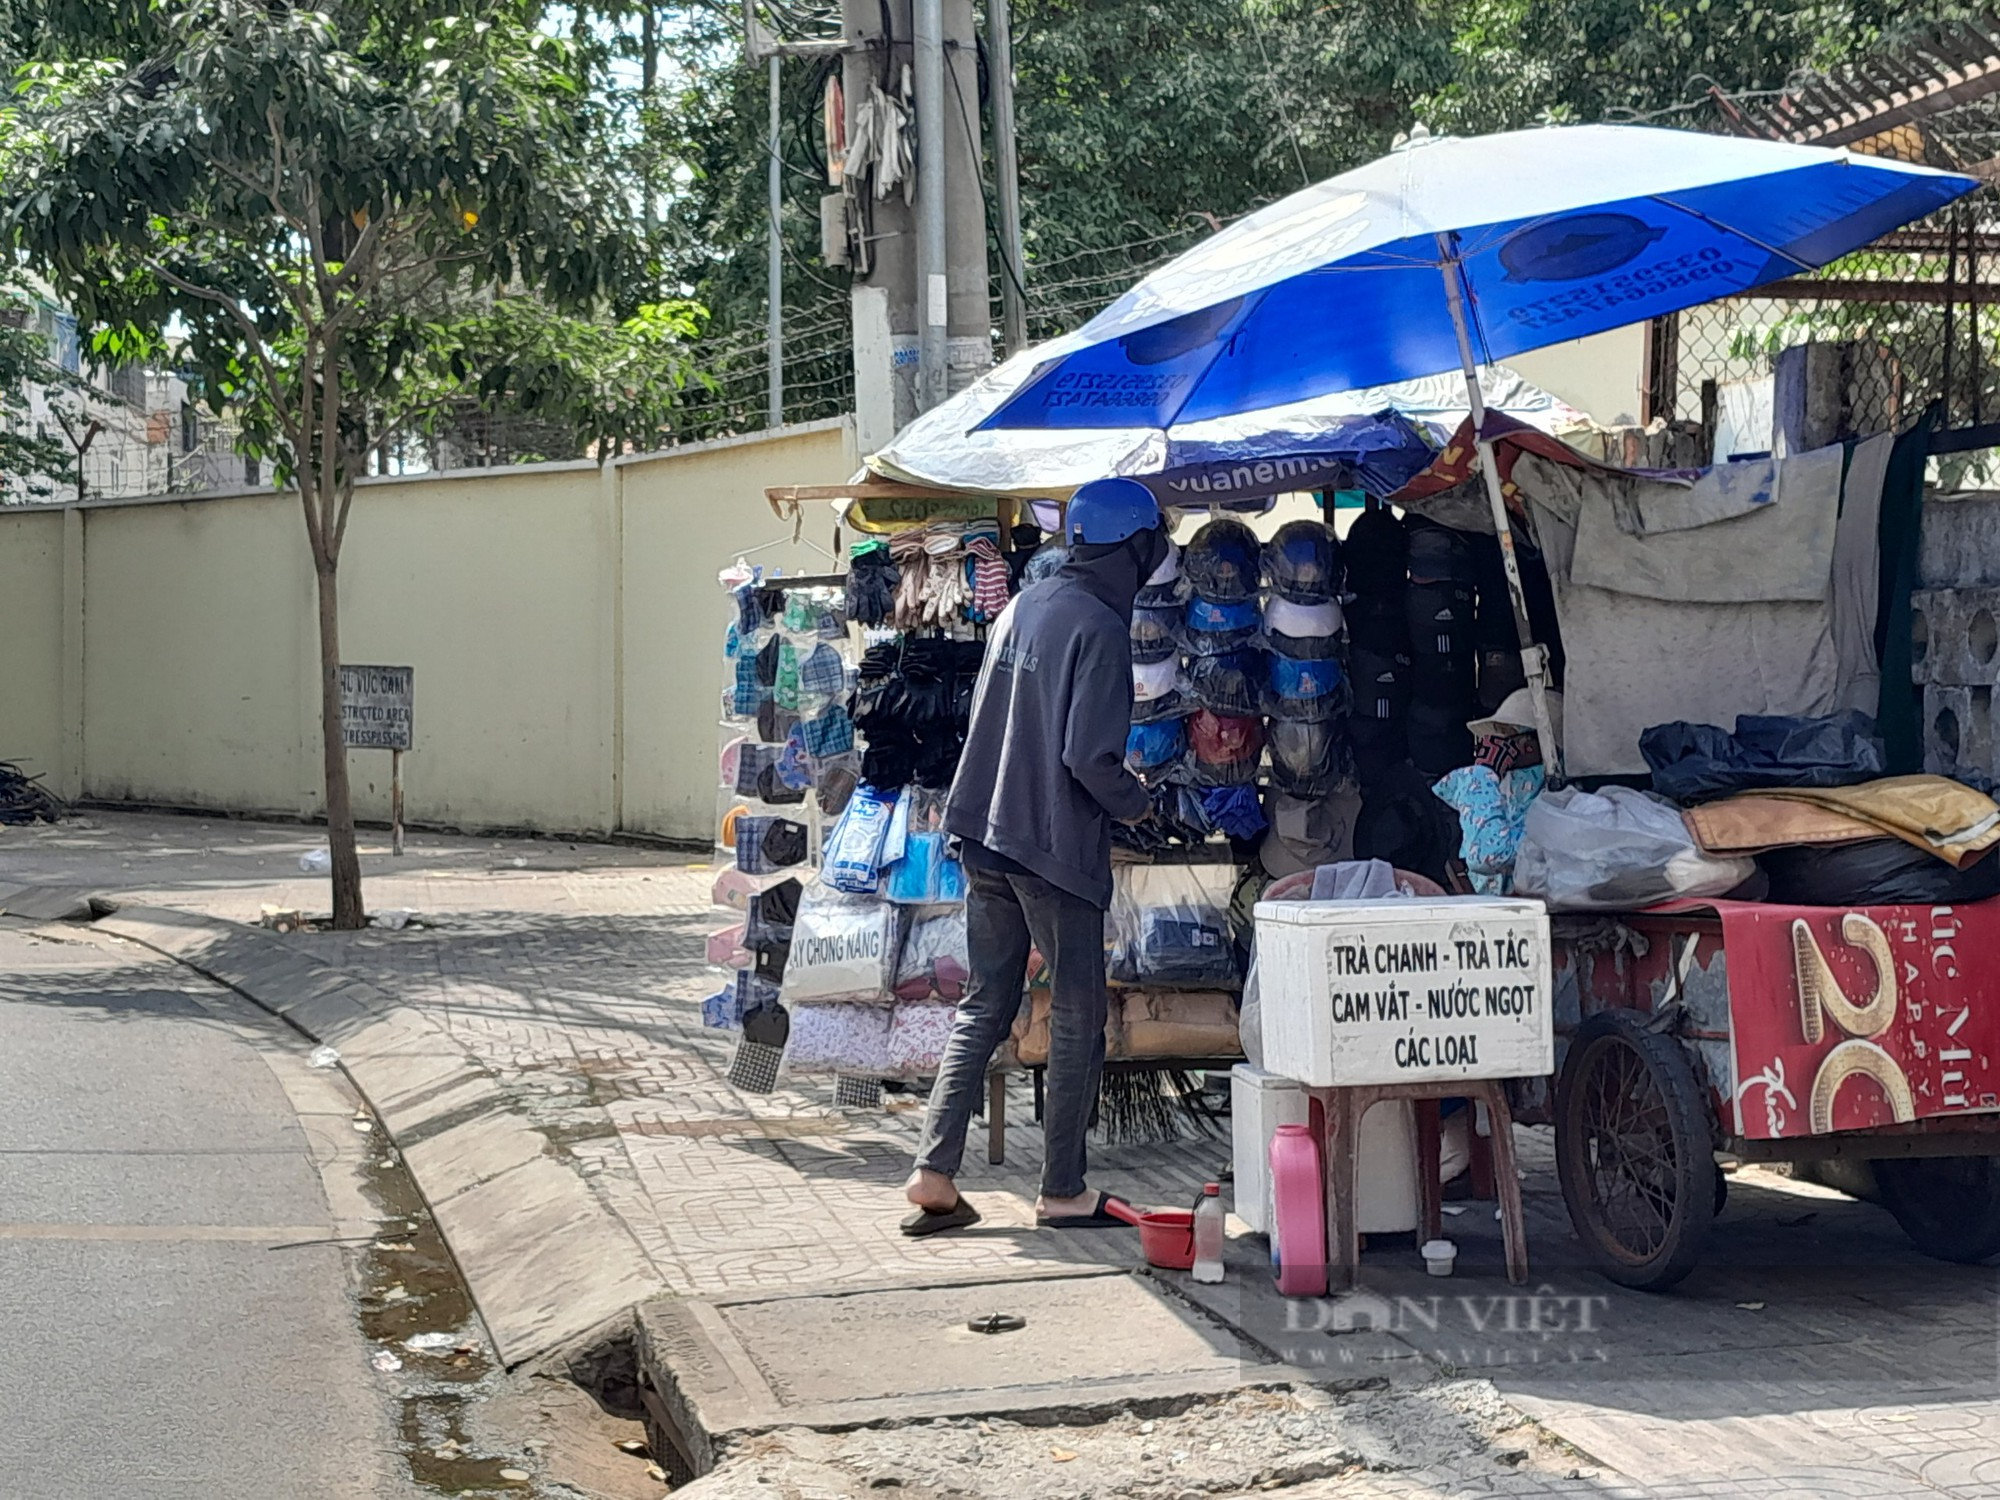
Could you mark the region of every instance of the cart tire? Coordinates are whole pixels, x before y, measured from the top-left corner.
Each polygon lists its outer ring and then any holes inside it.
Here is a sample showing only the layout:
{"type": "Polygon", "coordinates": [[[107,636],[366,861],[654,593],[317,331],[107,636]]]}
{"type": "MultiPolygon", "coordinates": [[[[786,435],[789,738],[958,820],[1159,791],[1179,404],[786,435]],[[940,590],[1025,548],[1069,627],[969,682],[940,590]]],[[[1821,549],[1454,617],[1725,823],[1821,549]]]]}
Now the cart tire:
{"type": "Polygon", "coordinates": [[[1560,1078],[1556,1103],[1556,1148],[1559,1179],[1573,1227],[1598,1269],[1613,1282],[1640,1290],[1664,1290],[1684,1278],[1697,1262],[1720,1199],[1706,1100],[1684,1052],[1673,1038],[1649,1029],[1649,1017],[1631,1010],[1611,1009],[1588,1017],[1571,1043],[1560,1078]]]}
{"type": "Polygon", "coordinates": [[[1882,1201],[1917,1248],[1933,1258],[1960,1264],[1981,1264],[2000,1254],[2000,1164],[1989,1156],[1879,1159],[1873,1165],[1882,1201]]]}

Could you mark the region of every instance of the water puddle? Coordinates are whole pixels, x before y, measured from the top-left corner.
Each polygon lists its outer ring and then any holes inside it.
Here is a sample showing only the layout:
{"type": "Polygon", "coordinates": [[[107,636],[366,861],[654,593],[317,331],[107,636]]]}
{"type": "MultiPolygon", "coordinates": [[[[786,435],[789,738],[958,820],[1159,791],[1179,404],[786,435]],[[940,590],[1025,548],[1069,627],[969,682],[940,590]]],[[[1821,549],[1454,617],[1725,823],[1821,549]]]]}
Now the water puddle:
{"type": "Polygon", "coordinates": [[[364,1186],[380,1213],[380,1233],[363,1253],[359,1318],[376,1368],[399,1392],[402,1447],[414,1482],[434,1493],[459,1497],[518,1497],[535,1493],[529,1461],[521,1456],[479,1451],[465,1425],[471,1406],[487,1395],[502,1376],[459,1271],[398,1153],[384,1144],[371,1155],[364,1186]]]}

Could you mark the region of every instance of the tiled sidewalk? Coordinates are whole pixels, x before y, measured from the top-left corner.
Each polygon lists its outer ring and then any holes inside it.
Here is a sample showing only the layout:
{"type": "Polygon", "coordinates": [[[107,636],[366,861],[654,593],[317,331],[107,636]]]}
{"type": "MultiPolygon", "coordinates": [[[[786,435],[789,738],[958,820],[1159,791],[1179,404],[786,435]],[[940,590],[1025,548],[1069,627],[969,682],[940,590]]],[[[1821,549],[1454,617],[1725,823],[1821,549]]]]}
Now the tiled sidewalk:
{"type": "MultiPolygon", "coordinates": [[[[707,867],[656,850],[419,838],[402,862],[375,851],[366,860],[372,909],[410,908],[429,926],[295,937],[300,947],[422,1008],[476,1055],[636,1235],[667,1287],[690,1295],[1022,1273],[1136,1257],[1130,1236],[1033,1232],[1032,1199],[1040,1146],[1023,1086],[1013,1092],[1007,1167],[987,1168],[980,1137],[969,1151],[965,1185],[987,1222],[967,1234],[910,1242],[896,1232],[919,1102],[905,1097],[878,1111],[835,1111],[828,1079],[767,1096],[742,1095],[725,1081],[733,1039],[699,1026],[698,1002],[711,986],[702,941],[714,925],[707,867]]],[[[1611,1368],[1527,1372],[1471,1367],[1604,1467],[1562,1493],[1976,1496],[2000,1491],[2000,1342],[1993,1273],[1923,1262],[1879,1211],[1770,1180],[1741,1183],[1704,1271],[1672,1297],[1617,1294],[1605,1327],[1611,1368]]],[[[0,832],[0,883],[79,885],[237,921],[255,921],[260,904],[324,906],[324,882],[299,876],[296,855],[319,842],[310,829],[94,814],[91,827],[0,832]]],[[[1140,1200],[1183,1202],[1228,1159],[1226,1141],[1191,1139],[1162,1145],[1094,1149],[1094,1178],[1140,1200]]],[[[1575,1266],[1540,1132],[1523,1136],[1535,1271],[1574,1295],[1612,1290],[1575,1266]]],[[[1494,1476],[1479,1490],[1375,1475],[1356,1494],[1545,1493],[1520,1474],[1494,1476]]],[[[1482,1272],[1448,1284],[1447,1307],[1504,1293],[1505,1284],[1482,1272]]],[[[1493,1238],[1475,1208],[1447,1230],[1463,1241],[1493,1238]]],[[[1391,1294],[1430,1289],[1396,1271],[1384,1285],[1391,1294]]]]}
{"type": "MultiPolygon", "coordinates": [[[[633,1228],[668,1286],[692,1294],[1031,1270],[1105,1258],[1102,1239],[1031,1233],[1035,1175],[1042,1149],[1024,1085],[1012,1089],[1006,1167],[985,1165],[983,1127],[976,1124],[964,1182],[987,1222],[969,1233],[914,1242],[897,1231],[921,1101],[889,1094],[881,1111],[834,1110],[831,1079],[802,1079],[767,1097],[739,1092],[725,1080],[735,1039],[699,1025],[699,1001],[716,983],[703,961],[702,940],[713,926],[705,865],[643,871],[597,871],[506,879],[507,911],[478,908],[493,892],[442,879],[385,882],[394,899],[438,920],[436,929],[304,938],[324,958],[429,1009],[504,1082],[633,1228]]],[[[1227,1141],[1191,1139],[1166,1145],[1098,1148],[1096,1179],[1142,1199],[1188,1200],[1227,1158],[1227,1141]]]]}

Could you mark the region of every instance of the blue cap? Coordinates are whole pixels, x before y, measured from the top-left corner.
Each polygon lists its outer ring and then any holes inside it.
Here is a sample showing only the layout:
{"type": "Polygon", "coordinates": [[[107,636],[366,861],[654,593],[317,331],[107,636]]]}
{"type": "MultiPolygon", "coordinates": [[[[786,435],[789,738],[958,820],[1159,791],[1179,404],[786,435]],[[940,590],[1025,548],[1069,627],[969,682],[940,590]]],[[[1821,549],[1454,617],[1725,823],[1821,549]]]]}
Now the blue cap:
{"type": "Polygon", "coordinates": [[[1179,758],[1186,748],[1184,720],[1177,718],[1152,722],[1132,724],[1129,730],[1126,751],[1126,764],[1136,770],[1154,770],[1171,763],[1179,758]]]}
{"type": "Polygon", "coordinates": [[[1112,545],[1164,525],[1164,518],[1155,496],[1144,484],[1130,478],[1109,478],[1087,482],[1074,492],[1068,506],[1062,539],[1070,545],[1112,545]]]}

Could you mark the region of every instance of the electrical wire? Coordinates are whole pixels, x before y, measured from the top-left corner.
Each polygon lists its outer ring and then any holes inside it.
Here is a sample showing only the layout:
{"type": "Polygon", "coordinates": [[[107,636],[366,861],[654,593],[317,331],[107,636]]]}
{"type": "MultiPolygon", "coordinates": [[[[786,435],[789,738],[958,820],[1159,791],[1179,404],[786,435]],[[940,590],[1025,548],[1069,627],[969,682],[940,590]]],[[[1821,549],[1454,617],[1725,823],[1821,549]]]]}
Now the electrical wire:
{"type": "MultiPolygon", "coordinates": [[[[1005,275],[1025,304],[1028,296],[1021,269],[1015,266],[1007,246],[999,243],[998,214],[985,172],[981,170],[977,172],[986,224],[993,227],[990,232],[996,246],[1005,275]]],[[[966,145],[977,166],[984,167],[984,154],[980,140],[976,136],[969,109],[957,71],[947,57],[945,72],[950,78],[958,104],[966,145]]],[[[953,44],[946,50],[959,51],[963,48],[953,44]]]]}
{"type": "Polygon", "coordinates": [[[1245,7],[1264,67],[1267,81],[1273,85],[1273,96],[1280,118],[1284,122],[1292,143],[1303,186],[1311,187],[1312,180],[1306,166],[1298,129],[1285,102],[1283,90],[1277,86],[1276,73],[1265,45],[1264,33],[1256,6],[1253,4],[1245,7]]]}

